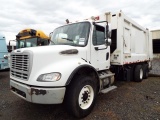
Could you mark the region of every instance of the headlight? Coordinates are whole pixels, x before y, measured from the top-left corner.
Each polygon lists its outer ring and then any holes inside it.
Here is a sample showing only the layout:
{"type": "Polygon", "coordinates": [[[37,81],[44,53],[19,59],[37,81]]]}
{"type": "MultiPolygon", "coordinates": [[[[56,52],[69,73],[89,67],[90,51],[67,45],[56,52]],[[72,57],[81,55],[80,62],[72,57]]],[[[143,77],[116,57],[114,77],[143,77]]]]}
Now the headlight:
{"type": "Polygon", "coordinates": [[[37,81],[46,82],[52,82],[60,80],[61,76],[61,73],[57,73],[59,72],[55,73],[49,73],[43,74],[38,77],[37,81]]]}

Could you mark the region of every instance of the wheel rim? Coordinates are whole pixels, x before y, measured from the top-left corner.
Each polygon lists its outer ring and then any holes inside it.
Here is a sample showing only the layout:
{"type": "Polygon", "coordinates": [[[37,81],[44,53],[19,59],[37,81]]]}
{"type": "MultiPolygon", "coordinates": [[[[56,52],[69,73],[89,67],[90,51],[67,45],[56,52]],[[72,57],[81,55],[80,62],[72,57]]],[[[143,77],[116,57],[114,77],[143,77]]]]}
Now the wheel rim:
{"type": "Polygon", "coordinates": [[[92,87],[89,85],[87,85],[83,87],[80,92],[79,96],[79,100],[78,100],[80,108],[82,109],[86,109],[90,107],[93,101],[94,96],[94,92],[92,87]]]}
{"type": "Polygon", "coordinates": [[[143,77],[143,71],[141,67],[140,72],[140,79],[144,78],[143,77]]]}

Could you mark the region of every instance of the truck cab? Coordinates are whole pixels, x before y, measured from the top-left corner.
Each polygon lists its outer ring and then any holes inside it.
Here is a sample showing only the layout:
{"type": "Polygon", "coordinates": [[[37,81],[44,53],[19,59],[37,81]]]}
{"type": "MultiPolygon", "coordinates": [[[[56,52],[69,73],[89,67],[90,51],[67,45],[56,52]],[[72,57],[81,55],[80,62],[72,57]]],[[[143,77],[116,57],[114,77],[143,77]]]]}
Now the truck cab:
{"type": "MultiPolygon", "coordinates": [[[[84,22],[80,22],[66,25],[56,29],[54,31],[51,38],[51,45],[67,45],[75,47],[75,49],[78,48],[83,49],[83,53],[82,54],[80,49],[78,52],[85,56],[81,56],[84,61],[86,61],[86,63],[90,64],[96,69],[99,71],[100,70],[108,69],[110,66],[110,57],[109,59],[110,53],[109,55],[110,47],[105,45],[108,40],[108,35],[106,31],[107,26],[103,26],[95,22],[83,21],[84,22]]],[[[105,21],[105,24],[107,24],[107,21],[105,21]]]]}
{"type": "MultiPolygon", "coordinates": [[[[80,99],[82,106],[78,108],[82,110],[88,109],[88,112],[82,116],[86,116],[93,106],[94,106],[93,101],[95,101],[96,95],[100,90],[112,83],[111,78],[107,78],[104,83],[104,87],[99,80],[99,74],[103,78],[108,72],[109,76],[114,76],[108,70],[110,66],[110,46],[106,44],[108,44],[107,28],[108,29],[107,21],[105,21],[105,26],[99,24],[90,20],[64,25],[54,30],[52,35],[50,44],[49,46],[35,47],[19,49],[16,50],[11,53],[11,69],[10,75],[11,81],[10,83],[12,92],[19,95],[22,98],[26,100],[34,103],[47,104],[59,104],[70,99],[68,94],[71,89],[77,89],[70,86],[76,86],[72,84],[81,84],[79,89],[84,95],[80,94],[80,99]],[[89,85],[83,85],[87,81],[89,81],[89,85]],[[85,78],[80,81],[77,79],[81,79],[81,76],[85,78]],[[84,90],[86,89],[89,93],[86,93],[84,90]],[[84,82],[83,84],[76,82],[84,82]],[[91,92],[92,96],[88,95],[91,92]],[[86,86],[86,88],[82,87],[86,86]],[[85,101],[84,103],[81,101],[85,101]]],[[[70,105],[68,101],[66,105],[70,105]]]]}

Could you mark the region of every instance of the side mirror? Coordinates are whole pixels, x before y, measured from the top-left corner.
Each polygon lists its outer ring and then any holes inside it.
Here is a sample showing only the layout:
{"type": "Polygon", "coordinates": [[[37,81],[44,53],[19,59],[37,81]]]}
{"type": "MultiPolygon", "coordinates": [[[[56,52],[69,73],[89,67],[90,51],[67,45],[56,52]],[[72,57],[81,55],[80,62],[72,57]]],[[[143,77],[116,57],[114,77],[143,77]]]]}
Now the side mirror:
{"type": "Polygon", "coordinates": [[[105,42],[106,46],[110,46],[111,44],[111,39],[105,39],[105,42]]]}
{"type": "Polygon", "coordinates": [[[50,39],[51,39],[53,33],[52,31],[49,35],[50,39]]]}
{"type": "Polygon", "coordinates": [[[4,59],[8,59],[8,55],[4,55],[4,59]]]}

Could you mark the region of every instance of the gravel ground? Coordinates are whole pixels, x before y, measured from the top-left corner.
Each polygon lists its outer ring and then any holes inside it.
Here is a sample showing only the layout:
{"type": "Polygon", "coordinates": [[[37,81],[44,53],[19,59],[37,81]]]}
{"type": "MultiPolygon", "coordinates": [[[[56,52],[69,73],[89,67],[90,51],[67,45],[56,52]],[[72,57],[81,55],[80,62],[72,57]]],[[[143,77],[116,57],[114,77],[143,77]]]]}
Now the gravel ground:
{"type": "MultiPolygon", "coordinates": [[[[99,94],[97,100],[95,107],[90,115],[83,119],[86,120],[160,120],[160,77],[151,77],[139,83],[133,82],[129,82],[119,81],[115,83],[118,87],[118,88],[106,94],[99,94]]],[[[27,102],[10,92],[9,85],[9,71],[2,71],[4,72],[0,72],[0,120],[37,120],[35,119],[44,120],[75,120],[72,116],[68,115],[64,109],[63,105],[44,105],[34,104],[27,102]]]]}

